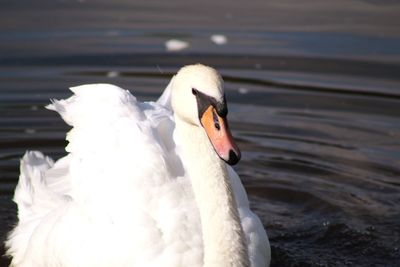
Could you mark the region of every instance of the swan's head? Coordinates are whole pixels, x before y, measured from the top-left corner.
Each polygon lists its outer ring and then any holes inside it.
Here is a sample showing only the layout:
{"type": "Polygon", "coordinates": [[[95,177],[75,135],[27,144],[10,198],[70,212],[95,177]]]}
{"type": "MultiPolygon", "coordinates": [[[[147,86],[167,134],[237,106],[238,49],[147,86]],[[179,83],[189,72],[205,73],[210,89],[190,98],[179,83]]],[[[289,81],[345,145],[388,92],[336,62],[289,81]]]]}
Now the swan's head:
{"type": "Polygon", "coordinates": [[[185,122],[203,128],[215,150],[219,157],[230,165],[234,165],[239,161],[241,154],[239,149],[234,142],[228,126],[227,117],[228,110],[223,88],[223,81],[221,77],[215,69],[199,64],[182,67],[173,79],[172,84],[172,93],[171,102],[175,115],[185,122]]]}

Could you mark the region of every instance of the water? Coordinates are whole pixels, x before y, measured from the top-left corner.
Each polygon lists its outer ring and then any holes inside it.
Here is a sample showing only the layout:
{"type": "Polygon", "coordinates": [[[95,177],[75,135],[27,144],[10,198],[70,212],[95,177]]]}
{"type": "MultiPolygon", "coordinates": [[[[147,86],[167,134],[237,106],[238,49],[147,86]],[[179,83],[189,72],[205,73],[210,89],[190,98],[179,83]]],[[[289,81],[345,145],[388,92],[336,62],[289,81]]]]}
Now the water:
{"type": "MultiPolygon", "coordinates": [[[[398,266],[400,261],[400,59],[399,4],[395,1],[282,1],[225,1],[196,4],[177,0],[165,2],[112,1],[59,1],[2,1],[0,8],[0,241],[16,221],[16,208],[11,200],[18,175],[19,158],[27,149],[40,150],[56,158],[64,156],[64,136],[68,128],[55,113],[44,109],[50,98],[69,97],[68,87],[84,83],[101,82],[113,83],[131,90],[140,100],[152,100],[157,98],[174,72],[182,65],[199,62],[216,66],[224,76],[229,104],[231,127],[243,154],[242,161],[235,167],[248,191],[252,206],[267,229],[272,247],[272,266],[398,266]],[[178,52],[166,52],[164,44],[168,39],[179,39],[189,43],[189,48],[178,52]],[[216,45],[209,38],[214,34],[225,34],[228,44],[216,45]]],[[[5,266],[9,260],[1,258],[0,265],[5,266]]]]}

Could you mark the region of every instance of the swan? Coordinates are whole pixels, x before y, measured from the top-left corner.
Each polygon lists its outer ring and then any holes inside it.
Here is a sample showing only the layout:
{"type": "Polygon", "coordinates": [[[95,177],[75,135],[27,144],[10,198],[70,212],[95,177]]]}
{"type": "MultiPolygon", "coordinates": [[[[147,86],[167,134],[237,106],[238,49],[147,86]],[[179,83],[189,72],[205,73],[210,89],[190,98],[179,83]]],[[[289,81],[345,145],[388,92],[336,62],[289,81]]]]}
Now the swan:
{"type": "Polygon", "coordinates": [[[240,160],[240,152],[233,139],[227,123],[228,108],[223,89],[223,80],[215,69],[199,64],[181,67],[157,102],[139,102],[128,91],[109,84],[91,84],[70,88],[74,95],[64,100],[55,100],[46,108],[57,111],[72,128],[67,135],[67,155],[55,162],[50,158],[37,151],[28,151],[21,160],[19,181],[15,191],[14,200],[18,206],[18,222],[6,240],[7,255],[12,257],[11,265],[18,267],[73,267],[147,266],[162,267],[196,266],[215,267],[269,267],[270,257],[270,247],[267,235],[258,217],[250,210],[247,195],[239,178],[231,166],[240,160]]]}

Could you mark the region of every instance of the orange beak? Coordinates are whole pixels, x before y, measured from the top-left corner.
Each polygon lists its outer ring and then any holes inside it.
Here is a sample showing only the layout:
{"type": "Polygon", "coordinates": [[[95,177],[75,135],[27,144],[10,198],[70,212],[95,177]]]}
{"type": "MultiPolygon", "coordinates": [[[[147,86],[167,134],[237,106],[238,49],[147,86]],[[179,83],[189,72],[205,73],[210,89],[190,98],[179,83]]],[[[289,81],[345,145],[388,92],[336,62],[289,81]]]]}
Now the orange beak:
{"type": "Polygon", "coordinates": [[[216,152],[220,158],[226,162],[231,165],[235,165],[240,159],[241,155],[240,150],[234,142],[233,138],[229,129],[227,119],[219,116],[216,111],[214,107],[210,105],[203,114],[200,119],[201,123],[205,130],[216,152]]]}

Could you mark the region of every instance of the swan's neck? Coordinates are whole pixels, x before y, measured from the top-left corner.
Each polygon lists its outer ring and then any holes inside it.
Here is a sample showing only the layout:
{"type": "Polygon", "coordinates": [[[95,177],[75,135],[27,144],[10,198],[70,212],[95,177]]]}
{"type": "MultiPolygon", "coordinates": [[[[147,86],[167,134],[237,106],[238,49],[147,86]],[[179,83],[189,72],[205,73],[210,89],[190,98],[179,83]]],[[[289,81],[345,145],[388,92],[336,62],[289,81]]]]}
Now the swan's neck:
{"type": "Polygon", "coordinates": [[[204,250],[204,266],[209,267],[214,266],[245,267],[249,266],[249,261],[246,243],[230,181],[225,164],[216,154],[207,136],[202,128],[188,124],[175,117],[176,125],[176,130],[174,133],[174,137],[178,145],[180,145],[182,152],[182,160],[186,170],[191,180],[194,194],[199,210],[201,219],[204,250]]]}

